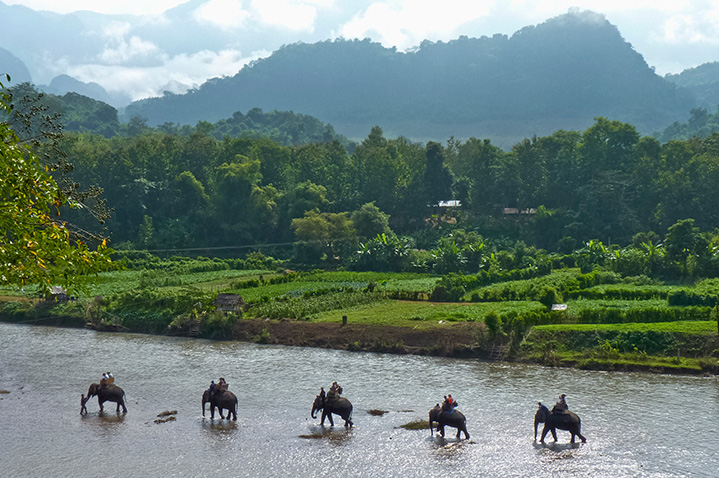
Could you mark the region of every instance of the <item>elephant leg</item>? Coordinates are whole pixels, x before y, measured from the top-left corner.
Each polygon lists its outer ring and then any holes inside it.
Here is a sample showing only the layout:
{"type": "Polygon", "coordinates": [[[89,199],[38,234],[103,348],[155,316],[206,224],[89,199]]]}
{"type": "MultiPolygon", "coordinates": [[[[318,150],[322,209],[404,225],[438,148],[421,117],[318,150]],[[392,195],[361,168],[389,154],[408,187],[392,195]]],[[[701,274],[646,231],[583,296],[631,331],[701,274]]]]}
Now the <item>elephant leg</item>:
{"type": "Polygon", "coordinates": [[[544,443],[545,438],[548,432],[549,432],[549,428],[545,425],[543,428],[542,433],[540,439],[540,443],[544,443]]]}
{"type": "Polygon", "coordinates": [[[556,428],[552,427],[551,430],[552,435],[555,442],[558,441],[556,432],[556,428]]]}
{"type": "Polygon", "coordinates": [[[444,438],[445,434],[444,433],[444,425],[440,425],[439,427],[438,425],[438,431],[441,437],[444,438]]]}
{"type": "Polygon", "coordinates": [[[332,414],[330,411],[328,414],[327,412],[327,417],[329,421],[331,427],[332,426],[333,428],[334,424],[332,414]]]}
{"type": "Polygon", "coordinates": [[[466,425],[463,430],[465,435],[465,437],[468,441],[470,437],[470,436],[468,432],[467,433],[466,425]]]}
{"type": "Polygon", "coordinates": [[[578,430],[576,433],[578,437],[579,437],[582,442],[582,443],[586,443],[586,439],[578,430]]]}

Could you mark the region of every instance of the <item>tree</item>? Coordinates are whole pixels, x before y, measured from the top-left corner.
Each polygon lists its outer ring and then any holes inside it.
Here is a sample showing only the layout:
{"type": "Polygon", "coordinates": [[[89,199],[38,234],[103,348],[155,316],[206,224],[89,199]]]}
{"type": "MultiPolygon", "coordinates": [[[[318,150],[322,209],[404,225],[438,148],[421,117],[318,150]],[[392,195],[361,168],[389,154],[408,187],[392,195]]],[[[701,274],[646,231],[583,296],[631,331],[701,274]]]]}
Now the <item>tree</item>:
{"type": "MultiPolygon", "coordinates": [[[[48,292],[52,286],[59,285],[70,291],[79,289],[93,274],[113,268],[109,255],[111,251],[103,240],[94,251],[73,232],[72,226],[60,218],[60,210],[63,205],[75,206],[79,204],[69,200],[47,170],[42,167],[39,158],[29,145],[21,142],[7,121],[1,121],[0,126],[0,228],[0,285],[21,287],[32,284],[48,292]]],[[[0,90],[0,110],[9,115],[11,111],[9,95],[0,90]]]]}
{"type": "Polygon", "coordinates": [[[365,204],[351,214],[351,219],[357,232],[358,239],[362,241],[375,237],[379,234],[391,234],[392,232],[389,226],[389,216],[383,212],[372,202],[365,204]]]}
{"type": "Polygon", "coordinates": [[[451,188],[453,181],[452,175],[445,164],[445,158],[440,144],[435,142],[428,142],[426,149],[426,165],[424,181],[428,202],[433,205],[437,204],[441,200],[451,199],[451,188]]]}
{"type": "Polygon", "coordinates": [[[678,221],[668,229],[665,239],[665,246],[667,259],[679,263],[682,274],[689,273],[688,267],[688,260],[691,255],[699,255],[706,251],[708,246],[708,241],[701,236],[698,228],[694,226],[694,219],[684,219],[678,221]]]}
{"type": "Polygon", "coordinates": [[[296,244],[296,254],[306,261],[313,262],[320,260],[334,260],[342,250],[349,251],[348,245],[355,243],[356,234],[347,213],[319,213],[317,209],[306,212],[303,218],[296,218],[292,220],[291,226],[299,240],[304,242],[296,244]]]}

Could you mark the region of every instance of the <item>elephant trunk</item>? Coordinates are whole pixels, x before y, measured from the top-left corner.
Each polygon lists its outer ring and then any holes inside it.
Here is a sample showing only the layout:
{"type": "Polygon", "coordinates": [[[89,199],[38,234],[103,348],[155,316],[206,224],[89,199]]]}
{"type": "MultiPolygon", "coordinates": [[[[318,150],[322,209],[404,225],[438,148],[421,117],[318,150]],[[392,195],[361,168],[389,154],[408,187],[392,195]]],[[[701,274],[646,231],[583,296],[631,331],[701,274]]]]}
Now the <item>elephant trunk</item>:
{"type": "Polygon", "coordinates": [[[202,403],[202,415],[204,418],[205,414],[205,404],[209,402],[210,402],[210,393],[207,389],[203,392],[202,403]]]}

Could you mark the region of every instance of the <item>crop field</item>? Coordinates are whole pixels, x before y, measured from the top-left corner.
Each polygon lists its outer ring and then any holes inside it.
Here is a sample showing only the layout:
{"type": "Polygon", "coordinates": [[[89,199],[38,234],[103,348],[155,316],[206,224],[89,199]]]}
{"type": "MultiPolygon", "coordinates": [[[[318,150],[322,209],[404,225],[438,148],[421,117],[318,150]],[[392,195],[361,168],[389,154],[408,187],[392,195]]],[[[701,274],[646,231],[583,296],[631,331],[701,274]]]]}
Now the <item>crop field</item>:
{"type": "Polygon", "coordinates": [[[571,331],[586,332],[590,331],[605,332],[650,332],[677,333],[703,335],[708,335],[717,334],[717,323],[714,321],[676,321],[674,322],[643,323],[605,324],[562,324],[540,325],[533,328],[538,332],[560,332],[571,331]]]}
{"type": "Polygon", "coordinates": [[[545,310],[543,306],[536,302],[468,303],[443,303],[396,301],[383,301],[339,311],[331,311],[315,314],[310,320],[320,322],[340,322],[343,315],[347,315],[349,323],[401,326],[419,328],[428,328],[447,323],[462,321],[482,321],[491,311],[497,314],[522,313],[545,310]]]}

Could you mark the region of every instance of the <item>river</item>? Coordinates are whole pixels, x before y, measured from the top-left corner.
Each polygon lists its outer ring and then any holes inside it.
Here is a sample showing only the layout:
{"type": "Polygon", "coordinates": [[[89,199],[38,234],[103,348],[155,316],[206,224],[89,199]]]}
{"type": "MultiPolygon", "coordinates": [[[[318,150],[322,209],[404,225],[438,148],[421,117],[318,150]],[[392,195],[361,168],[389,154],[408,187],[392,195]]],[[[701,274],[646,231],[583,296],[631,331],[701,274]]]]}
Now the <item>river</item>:
{"type": "Polygon", "coordinates": [[[719,476],[719,380],[715,377],[694,377],[585,371],[442,358],[393,355],[113,333],[0,323],[0,450],[0,475],[9,477],[146,476],[180,477],[243,476],[254,477],[339,476],[396,477],[503,477],[552,476],[594,477],[650,477],[719,476]],[[560,393],[566,393],[569,407],[581,417],[586,443],[570,445],[568,432],[559,431],[556,445],[548,435],[546,446],[533,441],[532,422],[537,400],[552,405],[560,393]],[[404,423],[427,418],[427,411],[447,393],[453,393],[468,421],[470,440],[457,440],[451,427],[446,439],[431,437],[429,431],[397,428],[404,423]],[[310,417],[311,404],[321,385],[327,387],[336,379],[354,405],[354,428],[345,431],[338,416],[334,428],[322,427],[310,417]],[[201,417],[201,391],[222,375],[240,400],[237,422],[201,417]],[[127,394],[128,414],[116,414],[114,403],[107,402],[101,414],[95,398],[88,402],[88,415],[80,415],[80,395],[108,369],[127,394]],[[155,424],[158,412],[177,410],[176,421],[155,424]],[[367,413],[373,408],[389,411],[380,417],[367,413]]]}

